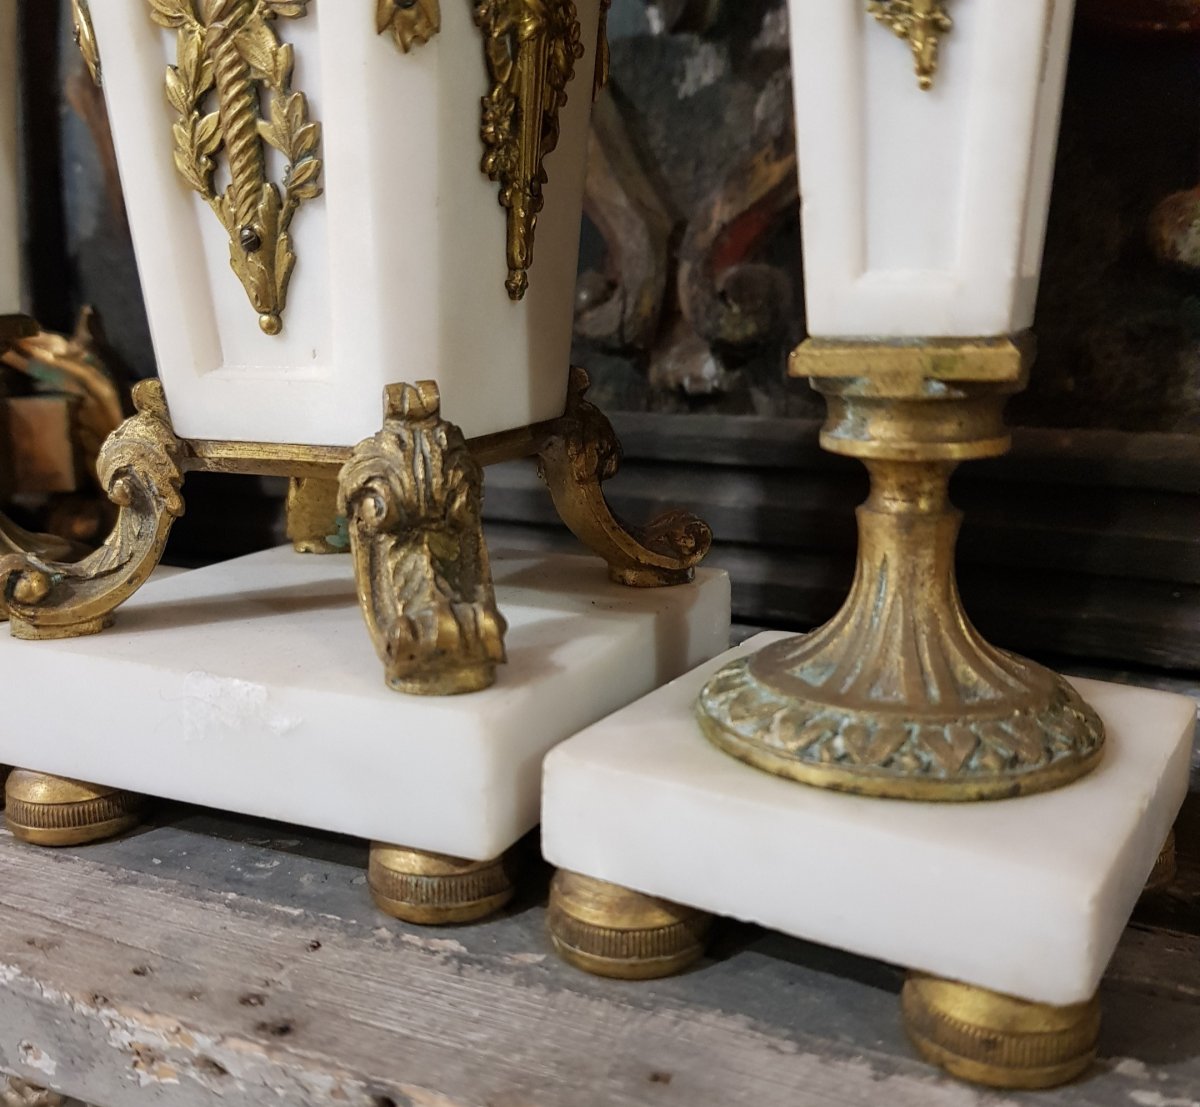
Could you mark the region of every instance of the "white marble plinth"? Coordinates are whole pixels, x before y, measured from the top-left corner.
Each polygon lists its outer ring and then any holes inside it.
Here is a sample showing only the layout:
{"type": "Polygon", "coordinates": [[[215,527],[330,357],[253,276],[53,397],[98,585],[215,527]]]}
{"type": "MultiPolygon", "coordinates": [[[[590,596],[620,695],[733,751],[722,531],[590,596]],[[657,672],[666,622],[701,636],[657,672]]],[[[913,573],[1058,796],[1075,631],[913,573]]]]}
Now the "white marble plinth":
{"type": "Polygon", "coordinates": [[[1058,792],[1000,802],[939,805],[840,795],[780,779],[730,758],[705,741],[692,717],[693,702],[707,678],[729,660],[784,636],[764,635],[628,707],[560,746],[547,758],[542,831],[544,854],[554,865],[721,915],[752,921],[798,937],[1042,1003],[1064,1005],[1092,997],[1186,794],[1195,705],[1181,696],[1082,680],[1075,683],[1109,728],[1106,757],[1094,774],[1058,792]]]}
{"type": "Polygon", "coordinates": [[[387,688],[356,600],[350,557],[306,557],[281,548],[150,584],[121,609],[116,626],[96,637],[56,642],[22,642],[0,635],[0,668],[8,690],[5,725],[0,730],[0,762],[185,801],[476,860],[493,859],[538,822],[542,758],[553,745],[722,650],[729,640],[729,577],[702,569],[692,585],[648,591],[612,585],[602,562],[591,558],[492,551],[499,606],[509,623],[508,655],[495,686],[479,694],[439,699],[404,696],[387,688]]]}

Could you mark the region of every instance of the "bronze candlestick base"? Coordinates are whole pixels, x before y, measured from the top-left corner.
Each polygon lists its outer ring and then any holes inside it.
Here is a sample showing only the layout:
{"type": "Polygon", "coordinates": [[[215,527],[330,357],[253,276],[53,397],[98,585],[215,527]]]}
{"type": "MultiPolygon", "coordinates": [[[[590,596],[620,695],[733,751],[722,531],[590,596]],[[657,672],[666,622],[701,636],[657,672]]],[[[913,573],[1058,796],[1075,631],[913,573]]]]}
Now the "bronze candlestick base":
{"type": "Polygon", "coordinates": [[[860,544],[854,585],[842,611],[824,628],[770,647],[721,670],[703,690],[696,711],[705,734],[721,749],[766,771],[817,786],[859,794],[917,800],[985,801],[1053,789],[1088,773],[1102,757],[1104,734],[1102,722],[1063,679],[1044,668],[991,646],[971,625],[958,596],[954,560],[960,517],[948,501],[948,481],[959,462],[1003,454],[1011,442],[1002,421],[1005,400],[1024,386],[1033,351],[1024,341],[997,340],[900,346],[809,341],[793,355],[792,375],[807,376],[828,399],[829,417],[821,439],[825,449],[863,460],[871,474],[872,494],[859,511],[860,544]]]}

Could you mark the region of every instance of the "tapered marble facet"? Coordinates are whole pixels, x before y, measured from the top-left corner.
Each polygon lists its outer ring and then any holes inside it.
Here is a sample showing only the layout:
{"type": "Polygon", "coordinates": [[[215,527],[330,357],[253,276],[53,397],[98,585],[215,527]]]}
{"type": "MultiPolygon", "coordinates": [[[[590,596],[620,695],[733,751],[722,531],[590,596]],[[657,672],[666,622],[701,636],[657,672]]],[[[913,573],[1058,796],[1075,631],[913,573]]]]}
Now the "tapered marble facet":
{"type": "Polygon", "coordinates": [[[1058,791],[1006,801],[961,804],[921,803],[839,794],[776,777],[730,758],[703,739],[693,715],[699,689],[722,665],[786,636],[771,633],[752,640],[604,720],[557,748],[546,760],[542,838],[546,859],[561,868],[710,912],[754,922],[801,938],[1040,1003],[1066,1005],[1091,999],[1186,795],[1196,711],[1194,702],[1181,696],[1084,680],[1074,682],[1108,727],[1108,743],[1102,764],[1092,774],[1058,791]]]}
{"type": "MultiPolygon", "coordinates": [[[[94,0],[91,9],[123,184],[157,358],[177,432],[183,437],[349,446],[378,430],[380,397],[385,384],[431,379],[440,387],[443,413],[471,438],[561,416],[567,387],[580,224],[600,0],[576,0],[582,48],[559,120],[559,145],[546,159],[545,209],[539,214],[529,292],[520,304],[509,298],[506,217],[497,186],[482,173],[481,103],[490,88],[482,36],[468,0],[442,0],[440,33],[404,55],[389,32],[377,34],[376,5],[368,0],[318,0],[302,18],[276,18],[271,24],[280,41],[294,47],[293,89],[308,96],[308,118],[320,123],[323,195],[302,204],[290,228],[296,260],[280,335],[266,335],[230,263],[229,237],[205,201],[182,180],[174,161],[173,126],[179,118],[164,91],[167,66],[178,64],[176,33],[151,22],[147,0],[94,0]]],[[[267,165],[277,182],[283,168],[272,150],[267,165]]],[[[222,154],[217,184],[228,179],[222,154]]]]}
{"type": "Polygon", "coordinates": [[[1073,0],[949,0],[943,5],[954,26],[941,37],[937,71],[929,91],[919,88],[910,47],[868,13],[866,0],[789,0],[794,64],[809,333],[817,337],[987,336],[1014,333],[1031,325],[1038,284],[1074,6],[1073,0]]]}

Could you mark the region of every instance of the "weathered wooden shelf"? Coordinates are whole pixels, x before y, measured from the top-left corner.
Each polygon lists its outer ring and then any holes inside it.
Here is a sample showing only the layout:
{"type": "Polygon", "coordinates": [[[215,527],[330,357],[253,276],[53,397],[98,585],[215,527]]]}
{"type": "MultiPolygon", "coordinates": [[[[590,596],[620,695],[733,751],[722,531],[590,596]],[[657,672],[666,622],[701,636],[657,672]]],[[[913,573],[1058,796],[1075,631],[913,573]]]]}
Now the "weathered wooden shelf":
{"type": "Polygon", "coordinates": [[[1034,1096],[989,1094],[948,1080],[917,1060],[904,1039],[896,1009],[902,971],[733,923],[720,924],[710,960],[682,978],[643,984],[608,983],[581,975],[555,960],[544,933],[546,874],[533,858],[525,896],[504,917],[485,925],[436,932],[398,923],[371,907],[365,883],[366,844],[165,804],[155,822],[123,840],[59,852],[33,850],[0,833],[0,1067],[105,1107],[145,1104],[180,1105],[340,1104],[349,1107],[802,1107],[955,1107],[1033,1102],[1048,1105],[1183,1105],[1200,1102],[1200,795],[1193,795],[1179,827],[1181,871],[1171,891],[1145,904],[1124,938],[1104,985],[1105,1020],[1099,1061],[1082,1083],[1034,1096]]]}

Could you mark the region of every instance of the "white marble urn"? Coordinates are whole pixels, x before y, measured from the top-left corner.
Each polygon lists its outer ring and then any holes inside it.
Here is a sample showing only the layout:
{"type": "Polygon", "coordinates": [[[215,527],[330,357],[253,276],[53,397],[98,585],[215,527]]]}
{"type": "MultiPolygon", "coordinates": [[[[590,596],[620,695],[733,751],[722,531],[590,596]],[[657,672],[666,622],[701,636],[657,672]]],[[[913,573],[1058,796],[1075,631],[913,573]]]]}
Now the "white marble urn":
{"type": "Polygon", "coordinates": [[[95,0],[76,0],[94,35],[159,367],[176,433],[185,438],[347,447],[379,429],[383,386],[428,379],[440,385],[443,415],[473,438],[561,416],[566,396],[587,139],[600,29],[601,0],[95,0]]]}
{"type": "Polygon", "coordinates": [[[809,332],[820,338],[874,338],[1000,336],[1024,330],[1032,321],[1039,278],[1074,3],[1071,0],[789,0],[794,62],[809,332]]]}

